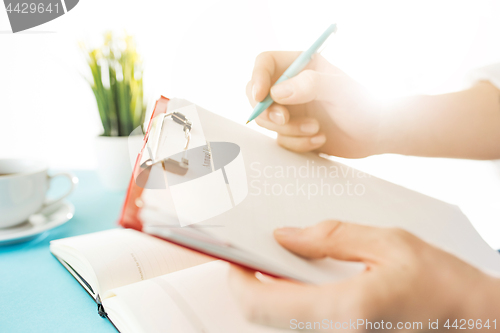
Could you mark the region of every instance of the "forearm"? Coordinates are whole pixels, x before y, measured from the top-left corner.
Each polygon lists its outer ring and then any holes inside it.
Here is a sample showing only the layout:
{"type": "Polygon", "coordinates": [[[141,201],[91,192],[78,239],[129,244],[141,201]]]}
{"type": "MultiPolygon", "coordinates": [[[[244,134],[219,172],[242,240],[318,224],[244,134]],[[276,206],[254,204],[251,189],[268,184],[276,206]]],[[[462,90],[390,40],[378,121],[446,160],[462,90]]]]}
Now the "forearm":
{"type": "Polygon", "coordinates": [[[381,137],[385,153],[394,153],[419,156],[464,158],[475,159],[495,159],[500,158],[500,91],[488,82],[480,82],[470,89],[452,93],[430,96],[418,96],[405,98],[387,107],[382,112],[381,137]]]}

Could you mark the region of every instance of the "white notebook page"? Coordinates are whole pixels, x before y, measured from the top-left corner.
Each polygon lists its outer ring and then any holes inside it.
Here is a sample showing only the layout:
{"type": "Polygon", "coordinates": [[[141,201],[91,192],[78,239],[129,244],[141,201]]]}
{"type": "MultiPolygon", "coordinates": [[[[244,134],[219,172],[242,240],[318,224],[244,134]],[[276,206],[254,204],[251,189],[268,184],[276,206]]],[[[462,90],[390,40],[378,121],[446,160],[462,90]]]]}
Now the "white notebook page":
{"type": "Polygon", "coordinates": [[[121,288],[113,289],[104,295],[103,304],[111,320],[122,333],[129,332],[143,333],[168,332],[199,333],[269,333],[290,332],[286,330],[279,330],[250,323],[243,317],[229,290],[227,280],[228,264],[221,261],[216,261],[121,288]]]}
{"type": "Polygon", "coordinates": [[[99,286],[92,286],[102,292],[118,287],[170,273],[207,262],[213,259],[137,231],[132,229],[117,228],[100,232],[84,235],[53,241],[53,246],[64,246],[80,252],[88,262],[95,273],[99,286]]]}
{"type": "MultiPolygon", "coordinates": [[[[198,112],[205,136],[211,142],[223,141],[237,143],[242,151],[249,187],[249,196],[233,209],[197,224],[204,232],[230,243],[268,262],[289,271],[293,270],[303,275],[305,280],[321,282],[345,277],[356,272],[351,266],[321,261],[306,261],[286,251],[273,238],[272,233],[275,228],[283,226],[305,227],[330,219],[383,227],[401,227],[429,242],[451,252],[466,261],[484,270],[500,272],[500,256],[484,242],[465,216],[457,207],[357,171],[349,167],[320,157],[315,154],[298,154],[279,147],[273,139],[198,107],[198,112]]],[[[148,196],[144,206],[157,208],[163,204],[152,196],[148,196]]],[[[173,100],[172,108],[186,105],[186,101],[173,100]]]]}

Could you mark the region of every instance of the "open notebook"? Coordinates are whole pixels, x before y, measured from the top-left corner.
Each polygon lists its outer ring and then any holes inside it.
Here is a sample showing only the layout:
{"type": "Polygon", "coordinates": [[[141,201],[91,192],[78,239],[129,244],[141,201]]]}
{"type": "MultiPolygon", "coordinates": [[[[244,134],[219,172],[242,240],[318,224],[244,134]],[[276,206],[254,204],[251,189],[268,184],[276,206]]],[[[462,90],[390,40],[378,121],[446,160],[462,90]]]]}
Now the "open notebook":
{"type": "MultiPolygon", "coordinates": [[[[145,188],[140,198],[141,206],[138,215],[143,231],[196,250],[274,275],[312,283],[321,283],[346,278],[364,269],[362,264],[341,262],[330,259],[306,261],[281,248],[273,238],[272,231],[279,226],[305,227],[329,219],[386,227],[401,227],[437,246],[449,251],[466,261],[486,271],[500,273],[500,255],[486,244],[458,207],[443,202],[366,174],[313,153],[303,154],[293,153],[278,146],[273,139],[255,131],[242,124],[235,123],[184,100],[174,99],[168,101],[165,112],[183,111],[193,116],[193,130],[198,130],[198,143],[201,137],[212,144],[226,142],[237,145],[239,149],[240,165],[225,167],[228,181],[228,192],[236,198],[235,193],[242,193],[241,168],[245,175],[246,196],[225,210],[220,210],[213,216],[186,226],[190,218],[194,219],[216,203],[225,190],[214,183],[214,191],[192,187],[182,199],[183,206],[190,206],[192,214],[183,215],[185,208],[178,205],[175,196],[178,190],[173,191],[179,182],[172,182],[168,171],[162,170],[167,188],[145,188]]],[[[159,148],[159,153],[176,147],[182,147],[182,141],[176,141],[180,136],[173,136],[174,125],[169,130],[164,130],[159,137],[164,146],[159,148]]],[[[217,163],[219,155],[213,155],[213,162],[217,163]]]]}
{"type": "Polygon", "coordinates": [[[196,333],[218,333],[241,332],[271,333],[280,331],[248,323],[242,316],[228,291],[227,280],[228,264],[169,243],[131,229],[120,228],[52,241],[50,247],[52,253],[96,301],[101,315],[106,316],[121,333],[132,332],[136,333],[171,332],[196,333]]]}
{"type": "MultiPolygon", "coordinates": [[[[385,227],[401,227],[429,242],[450,252],[482,270],[496,274],[500,273],[500,255],[488,246],[457,207],[368,175],[314,154],[296,154],[280,147],[270,138],[183,100],[162,98],[157,102],[155,112],[161,106],[160,113],[184,112],[193,120],[193,148],[204,154],[210,143],[213,161],[194,156],[188,151],[189,169],[185,174],[172,176],[159,167],[148,180],[160,178],[162,186],[149,186],[139,189],[133,178],[129,189],[120,224],[137,229],[191,249],[273,275],[311,283],[323,283],[348,278],[364,269],[363,264],[337,261],[332,259],[308,260],[296,256],[279,246],[272,236],[273,229],[282,226],[306,227],[328,219],[385,227]],[[231,147],[230,152],[219,161],[216,146],[231,147]]],[[[236,332],[256,331],[240,317],[227,292],[222,265],[169,243],[135,231],[119,230],[75,237],[51,242],[51,251],[99,304],[102,315],[106,313],[121,332],[158,331],[163,324],[177,332],[236,332]]],[[[181,126],[171,123],[156,138],[171,152],[162,150],[162,144],[151,146],[164,158],[186,146],[181,126]]],[[[134,168],[143,163],[145,146],[134,168]]]]}

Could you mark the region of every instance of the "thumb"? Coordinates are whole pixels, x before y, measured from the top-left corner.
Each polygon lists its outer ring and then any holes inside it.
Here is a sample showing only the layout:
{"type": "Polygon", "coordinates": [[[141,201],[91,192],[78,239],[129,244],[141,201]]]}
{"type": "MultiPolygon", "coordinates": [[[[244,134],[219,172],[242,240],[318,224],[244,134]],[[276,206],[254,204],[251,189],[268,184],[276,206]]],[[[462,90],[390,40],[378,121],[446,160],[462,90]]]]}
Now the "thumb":
{"type": "Polygon", "coordinates": [[[306,103],[315,100],[331,100],[334,91],[340,77],[337,75],[328,74],[312,70],[304,70],[297,75],[272,87],[270,93],[274,101],[280,104],[289,105],[306,103]]]}
{"type": "Polygon", "coordinates": [[[274,233],[275,238],[283,247],[296,254],[307,258],[316,259],[327,257],[348,261],[358,261],[368,263],[381,263],[386,258],[398,252],[401,244],[404,244],[404,240],[412,237],[417,238],[400,229],[379,228],[347,223],[336,221],[326,221],[304,229],[294,228],[288,228],[276,229],[274,233]]]}

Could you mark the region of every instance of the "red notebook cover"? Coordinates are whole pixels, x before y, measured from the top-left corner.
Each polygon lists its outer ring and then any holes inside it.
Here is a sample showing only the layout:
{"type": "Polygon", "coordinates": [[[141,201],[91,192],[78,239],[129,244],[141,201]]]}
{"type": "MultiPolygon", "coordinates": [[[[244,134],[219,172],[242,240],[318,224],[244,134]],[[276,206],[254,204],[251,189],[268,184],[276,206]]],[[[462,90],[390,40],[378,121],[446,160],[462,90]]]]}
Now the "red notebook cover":
{"type": "MultiPolygon", "coordinates": [[[[143,146],[137,157],[129,184],[124,204],[118,223],[125,228],[131,228],[140,231],[143,229],[143,223],[139,218],[139,214],[141,207],[140,200],[143,190],[144,189],[136,184],[136,179],[140,172],[140,161],[141,161],[151,127],[151,119],[144,137],[143,146]]],[[[151,118],[152,119],[162,113],[166,113],[169,99],[163,96],[161,96],[156,102],[151,118]]],[[[220,257],[218,258],[230,262],[239,266],[259,271],[270,276],[278,277],[278,275],[259,269],[256,267],[251,267],[244,264],[220,257]]],[[[172,241],[160,238],[171,243],[175,244],[192,251],[197,252],[205,256],[211,256],[215,259],[212,254],[205,253],[199,250],[187,247],[183,244],[179,244],[172,241]]]]}
{"type": "MultiPolygon", "coordinates": [[[[140,170],[140,162],[146,145],[151,125],[151,119],[150,121],[144,137],[143,146],[137,157],[129,184],[124,204],[118,223],[125,228],[132,228],[141,231],[143,225],[138,216],[140,208],[139,200],[143,192],[143,188],[137,185],[135,180],[140,170]]],[[[163,96],[161,96],[156,102],[151,118],[152,119],[162,113],[166,113],[169,99],[163,96]]]]}

